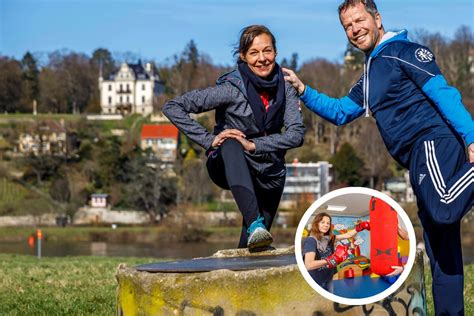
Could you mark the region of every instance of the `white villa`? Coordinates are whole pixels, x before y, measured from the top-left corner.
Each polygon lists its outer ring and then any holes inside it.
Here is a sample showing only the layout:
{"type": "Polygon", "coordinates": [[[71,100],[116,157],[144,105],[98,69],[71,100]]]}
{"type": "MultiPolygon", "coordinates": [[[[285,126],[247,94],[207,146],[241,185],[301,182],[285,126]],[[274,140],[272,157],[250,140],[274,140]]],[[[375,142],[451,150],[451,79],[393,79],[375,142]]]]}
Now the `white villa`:
{"type": "Polygon", "coordinates": [[[100,75],[99,80],[100,100],[101,110],[102,114],[120,114],[125,115],[135,113],[146,115],[153,113],[153,97],[164,92],[164,85],[158,74],[153,71],[152,65],[148,62],[144,67],[139,60],[138,64],[131,64],[123,63],[117,73],[113,75],[109,78],[105,79],[100,75]]]}

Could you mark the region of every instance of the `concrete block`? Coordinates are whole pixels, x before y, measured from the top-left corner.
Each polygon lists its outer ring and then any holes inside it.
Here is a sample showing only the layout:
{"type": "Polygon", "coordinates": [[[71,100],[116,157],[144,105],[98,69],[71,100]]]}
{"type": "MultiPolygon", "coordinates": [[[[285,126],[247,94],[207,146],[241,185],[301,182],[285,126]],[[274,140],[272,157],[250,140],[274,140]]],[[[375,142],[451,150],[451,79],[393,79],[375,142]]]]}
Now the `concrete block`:
{"type": "MultiPolygon", "coordinates": [[[[135,268],[121,264],[118,268],[116,276],[118,282],[117,297],[117,315],[268,315],[331,315],[335,314],[350,315],[426,315],[426,310],[422,252],[417,252],[415,265],[405,283],[393,294],[381,301],[371,305],[355,306],[347,306],[327,300],[314,291],[305,281],[301,275],[296,264],[279,267],[242,271],[220,270],[197,273],[158,273],[140,272],[135,268]]],[[[286,254],[294,252],[294,247],[280,250],[251,254],[245,249],[241,249],[221,251],[212,256],[216,258],[286,254]]]]}

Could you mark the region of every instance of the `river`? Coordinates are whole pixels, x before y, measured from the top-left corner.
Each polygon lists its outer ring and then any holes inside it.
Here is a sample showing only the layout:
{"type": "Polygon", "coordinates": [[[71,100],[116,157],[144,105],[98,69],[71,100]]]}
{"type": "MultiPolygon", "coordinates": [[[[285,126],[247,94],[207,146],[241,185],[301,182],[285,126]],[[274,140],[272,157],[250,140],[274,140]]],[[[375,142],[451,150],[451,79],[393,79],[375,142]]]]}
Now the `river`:
{"type": "MultiPolygon", "coordinates": [[[[54,256],[58,257],[65,256],[87,256],[91,255],[100,256],[129,257],[151,257],[163,259],[185,259],[209,256],[222,249],[236,248],[236,242],[192,242],[188,243],[180,242],[156,243],[155,244],[145,243],[123,243],[101,242],[75,242],[45,241],[42,246],[42,255],[49,257],[54,256]]],[[[0,242],[0,253],[7,253],[29,255],[36,255],[36,248],[30,248],[26,242],[0,242]]],[[[277,247],[288,247],[288,244],[278,244],[277,247]]]]}

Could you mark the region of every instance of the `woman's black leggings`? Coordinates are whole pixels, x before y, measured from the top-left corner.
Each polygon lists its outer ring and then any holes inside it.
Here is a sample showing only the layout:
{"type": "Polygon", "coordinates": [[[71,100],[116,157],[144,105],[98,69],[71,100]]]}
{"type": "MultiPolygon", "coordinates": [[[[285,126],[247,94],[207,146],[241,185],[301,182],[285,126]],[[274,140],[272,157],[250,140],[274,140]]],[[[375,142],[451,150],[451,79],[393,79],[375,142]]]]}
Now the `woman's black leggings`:
{"type": "Polygon", "coordinates": [[[215,184],[224,189],[230,189],[243,218],[241,235],[238,248],[247,248],[247,230],[251,223],[256,220],[259,214],[264,217],[265,225],[269,231],[276,214],[283,190],[285,181],[285,176],[271,177],[260,175],[253,171],[248,165],[242,145],[236,139],[227,139],[218,149],[210,153],[207,162],[207,167],[210,178],[215,184]]]}

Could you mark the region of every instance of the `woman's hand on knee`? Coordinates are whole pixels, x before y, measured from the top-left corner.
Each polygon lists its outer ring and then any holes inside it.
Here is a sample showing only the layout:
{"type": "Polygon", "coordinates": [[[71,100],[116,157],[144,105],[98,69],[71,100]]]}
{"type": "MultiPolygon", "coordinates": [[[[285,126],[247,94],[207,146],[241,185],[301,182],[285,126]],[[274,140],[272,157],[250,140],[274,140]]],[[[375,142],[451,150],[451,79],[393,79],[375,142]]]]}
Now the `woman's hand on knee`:
{"type": "Polygon", "coordinates": [[[255,143],[250,140],[248,140],[244,138],[240,137],[236,137],[235,139],[240,142],[245,151],[247,151],[251,153],[255,152],[256,148],[255,143]]]}
{"type": "Polygon", "coordinates": [[[239,139],[237,138],[245,139],[245,134],[239,130],[237,129],[227,129],[217,134],[212,143],[212,147],[219,147],[226,139],[230,138],[239,139]]]}

